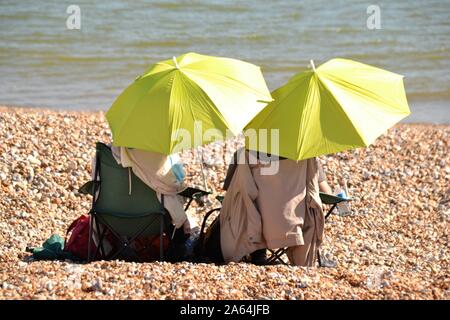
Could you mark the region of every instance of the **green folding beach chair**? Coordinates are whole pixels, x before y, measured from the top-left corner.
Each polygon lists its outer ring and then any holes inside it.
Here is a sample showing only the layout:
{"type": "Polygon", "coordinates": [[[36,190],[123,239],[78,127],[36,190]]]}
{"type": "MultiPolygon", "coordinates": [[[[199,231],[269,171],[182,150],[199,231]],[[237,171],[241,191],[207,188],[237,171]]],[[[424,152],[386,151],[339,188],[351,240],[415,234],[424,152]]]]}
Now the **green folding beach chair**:
{"type": "MultiPolygon", "coordinates": [[[[88,261],[98,257],[99,252],[102,258],[107,260],[119,258],[140,260],[139,255],[132,245],[138,237],[159,235],[159,259],[164,261],[163,234],[172,234],[173,227],[170,222],[170,216],[164,206],[164,194],[160,202],[157,197],[156,192],[149,187],[136,176],[130,168],[124,168],[117,163],[112,154],[110,147],[100,142],[96,144],[96,154],[94,180],[87,183],[80,188],[79,192],[93,195],[92,206],[90,213],[91,220],[89,234],[88,261]],[[107,253],[104,244],[106,235],[110,240],[111,234],[115,240],[114,250],[107,253]],[[96,252],[91,252],[94,230],[95,225],[97,235],[96,252]]],[[[183,196],[194,199],[208,193],[198,189],[189,188],[183,192],[183,196]]]]}

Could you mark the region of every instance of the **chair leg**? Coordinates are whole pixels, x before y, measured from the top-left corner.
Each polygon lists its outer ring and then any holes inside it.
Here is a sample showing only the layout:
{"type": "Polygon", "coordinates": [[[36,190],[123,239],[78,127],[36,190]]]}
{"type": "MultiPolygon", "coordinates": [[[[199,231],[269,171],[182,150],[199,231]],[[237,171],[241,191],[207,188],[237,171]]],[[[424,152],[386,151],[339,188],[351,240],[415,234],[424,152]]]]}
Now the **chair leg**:
{"type": "MultiPolygon", "coordinates": [[[[114,231],[114,229],[104,221],[101,221],[103,228],[101,233],[98,219],[92,216],[92,220],[96,225],[97,229],[99,233],[99,242],[94,255],[92,255],[92,252],[88,252],[89,259],[92,259],[92,257],[97,257],[99,251],[102,255],[102,259],[107,260],[112,260],[119,256],[128,246],[132,250],[134,255],[140,260],[139,256],[135,249],[131,248],[130,244],[137,239],[140,235],[146,231],[148,227],[154,223],[159,216],[154,217],[151,223],[150,223],[132,237],[128,237],[125,241],[121,237],[121,235],[114,231]],[[107,256],[103,244],[103,240],[107,232],[111,232],[114,237],[122,245],[116,250],[111,250],[107,256]]],[[[162,214],[160,218],[160,261],[163,261],[164,257],[163,237],[165,220],[164,219],[164,214],[162,214]]],[[[94,234],[93,233],[93,229],[92,231],[90,227],[90,233],[94,234]]]]}
{"type": "Polygon", "coordinates": [[[101,233],[100,229],[100,225],[97,218],[95,220],[97,231],[99,233],[99,237],[97,249],[94,257],[97,258],[98,252],[100,252],[102,256],[102,260],[103,259],[106,257],[106,253],[103,244],[103,240],[106,234],[107,230],[106,226],[103,223],[103,230],[101,233]]]}
{"type": "Polygon", "coordinates": [[[273,250],[269,249],[269,253],[270,251],[272,254],[267,260],[267,264],[272,264],[278,261],[281,263],[285,265],[288,265],[281,257],[285,254],[287,249],[285,248],[279,248],[281,249],[273,250]]]}
{"type": "Polygon", "coordinates": [[[276,251],[272,250],[273,249],[268,249],[268,250],[271,254],[271,256],[267,259],[267,263],[270,264],[275,261],[275,259],[276,251]]]}
{"type": "Polygon", "coordinates": [[[164,216],[162,215],[160,219],[160,261],[163,261],[163,241],[164,223],[164,216]]]}
{"type": "Polygon", "coordinates": [[[322,267],[323,266],[321,257],[320,252],[320,251],[321,250],[317,249],[317,256],[319,267],[322,267]]]}
{"type": "Polygon", "coordinates": [[[325,218],[326,220],[328,218],[334,209],[337,205],[338,204],[334,204],[329,210],[326,215],[325,218]]]}
{"type": "Polygon", "coordinates": [[[278,259],[282,264],[287,265],[289,264],[287,263],[282,259],[281,258],[284,254],[288,254],[285,252],[287,252],[287,248],[283,248],[279,256],[278,255],[278,259]]]}
{"type": "Polygon", "coordinates": [[[186,212],[192,202],[193,200],[193,198],[191,198],[186,205],[184,209],[186,212]]]}
{"type": "MultiPolygon", "coordinates": [[[[98,241],[99,245],[97,247],[93,256],[95,258],[97,258],[99,253],[101,254],[101,259],[105,259],[106,255],[104,250],[103,247],[103,240],[106,234],[106,228],[104,228],[103,231],[101,231],[98,236],[98,241]]],[[[100,230],[98,226],[98,223],[97,226],[97,230],[100,230]]]]}
{"type": "Polygon", "coordinates": [[[91,250],[93,233],[93,216],[91,213],[89,216],[89,228],[88,251],[88,257],[87,262],[90,263],[92,258],[91,254],[92,254],[91,250]]]}

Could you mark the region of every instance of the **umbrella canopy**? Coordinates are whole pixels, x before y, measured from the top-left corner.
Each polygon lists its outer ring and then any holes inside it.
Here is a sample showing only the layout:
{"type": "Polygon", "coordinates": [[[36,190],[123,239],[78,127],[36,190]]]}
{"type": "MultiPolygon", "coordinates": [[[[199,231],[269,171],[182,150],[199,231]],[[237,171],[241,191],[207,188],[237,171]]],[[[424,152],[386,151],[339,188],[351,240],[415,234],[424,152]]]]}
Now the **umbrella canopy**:
{"type": "Polygon", "coordinates": [[[228,128],[232,134],[238,134],[254,116],[272,100],[271,96],[259,67],[249,63],[233,59],[209,56],[192,53],[188,53],[178,57],[157,63],[136,79],[116,100],[106,114],[113,136],[114,146],[123,146],[167,154],[180,151],[178,143],[187,139],[185,133],[189,134],[188,148],[192,148],[207,142],[202,139],[205,132],[209,129],[217,129],[225,138],[228,128]]]}
{"type": "Polygon", "coordinates": [[[326,154],[330,154],[354,148],[367,146],[394,124],[410,114],[403,83],[403,76],[364,64],[344,59],[333,59],[315,69],[312,62],[313,70],[300,73],[291,78],[287,84],[272,92],[274,100],[270,103],[247,125],[245,129],[279,129],[279,149],[275,149],[276,141],[272,141],[269,133],[267,144],[255,146],[247,145],[248,149],[256,149],[262,152],[275,154],[295,160],[305,159],[326,154]]]}

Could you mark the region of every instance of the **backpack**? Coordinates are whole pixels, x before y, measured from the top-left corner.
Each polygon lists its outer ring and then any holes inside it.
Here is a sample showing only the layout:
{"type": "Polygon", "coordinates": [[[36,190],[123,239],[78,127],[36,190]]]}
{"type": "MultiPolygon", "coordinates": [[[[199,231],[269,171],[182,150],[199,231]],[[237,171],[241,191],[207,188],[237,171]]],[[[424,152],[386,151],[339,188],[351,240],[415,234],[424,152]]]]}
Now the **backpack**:
{"type": "MultiPolygon", "coordinates": [[[[71,232],[69,239],[65,241],[64,251],[70,252],[75,256],[83,260],[87,260],[88,256],[89,230],[90,219],[89,216],[81,215],[80,217],[73,221],[67,230],[66,235],[66,240],[69,233],[71,232]]],[[[91,241],[91,252],[95,253],[96,247],[94,241],[91,241]]]]}
{"type": "MultiPolygon", "coordinates": [[[[133,242],[132,246],[136,251],[137,256],[138,256],[140,261],[147,262],[156,261],[160,259],[160,235],[153,235],[151,236],[145,236],[137,237],[133,242]]],[[[163,254],[166,254],[169,247],[170,240],[168,234],[163,234],[163,254]]]]}
{"type": "Polygon", "coordinates": [[[208,218],[210,214],[207,214],[204,219],[201,230],[199,240],[196,246],[195,251],[196,255],[205,258],[209,261],[215,263],[224,263],[224,260],[221,248],[220,235],[220,216],[218,215],[213,221],[205,233],[204,231],[205,225],[208,218]]]}

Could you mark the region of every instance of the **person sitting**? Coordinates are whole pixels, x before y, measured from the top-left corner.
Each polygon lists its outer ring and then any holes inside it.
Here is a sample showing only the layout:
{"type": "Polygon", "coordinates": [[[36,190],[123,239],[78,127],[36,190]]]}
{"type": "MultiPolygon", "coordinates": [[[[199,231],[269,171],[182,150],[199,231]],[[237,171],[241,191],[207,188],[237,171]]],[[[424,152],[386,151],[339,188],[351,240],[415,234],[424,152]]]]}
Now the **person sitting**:
{"type": "MultiPolygon", "coordinates": [[[[170,214],[172,223],[176,229],[183,227],[184,233],[186,235],[190,234],[193,226],[193,221],[189,219],[184,209],[184,198],[178,194],[187,188],[184,182],[185,173],[180,158],[176,155],[164,155],[159,153],[124,147],[117,147],[111,146],[112,153],[116,161],[125,168],[130,168],[134,174],[155,191],[160,202],[162,201],[162,195],[164,195],[164,206],[170,214]]],[[[132,184],[129,188],[132,189],[132,184]]]]}
{"type": "Polygon", "coordinates": [[[320,164],[317,158],[298,161],[282,158],[265,162],[260,160],[258,153],[240,148],[233,158],[240,160],[230,166],[225,181],[224,187],[227,191],[220,214],[221,249],[225,262],[237,262],[247,255],[253,254],[253,259],[263,255],[266,248],[273,249],[288,247],[287,254],[291,263],[298,266],[313,266],[316,260],[318,249],[322,241],[324,222],[321,201],[319,195],[319,172],[320,164]],[[274,174],[263,174],[262,169],[271,165],[272,161],[278,161],[278,171],[274,174]]]}
{"type": "Polygon", "coordinates": [[[318,178],[319,188],[320,191],[329,194],[333,194],[333,192],[327,181],[327,178],[325,174],[322,166],[319,160],[318,162],[318,166],[319,174],[318,178]]]}

